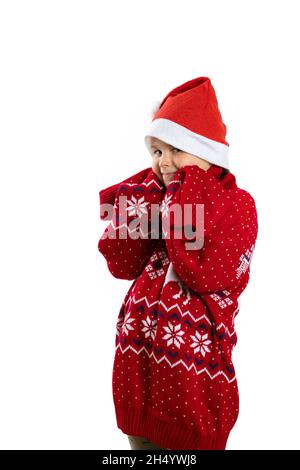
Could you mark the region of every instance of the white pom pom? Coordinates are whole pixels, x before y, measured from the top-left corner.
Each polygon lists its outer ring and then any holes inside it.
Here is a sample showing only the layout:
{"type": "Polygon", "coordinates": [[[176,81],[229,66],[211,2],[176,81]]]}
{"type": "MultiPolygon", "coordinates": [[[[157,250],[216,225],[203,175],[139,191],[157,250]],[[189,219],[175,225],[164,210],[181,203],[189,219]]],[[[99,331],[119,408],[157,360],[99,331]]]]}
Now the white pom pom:
{"type": "Polygon", "coordinates": [[[159,100],[153,100],[150,106],[149,113],[149,114],[151,117],[158,111],[161,101],[159,100]]]}

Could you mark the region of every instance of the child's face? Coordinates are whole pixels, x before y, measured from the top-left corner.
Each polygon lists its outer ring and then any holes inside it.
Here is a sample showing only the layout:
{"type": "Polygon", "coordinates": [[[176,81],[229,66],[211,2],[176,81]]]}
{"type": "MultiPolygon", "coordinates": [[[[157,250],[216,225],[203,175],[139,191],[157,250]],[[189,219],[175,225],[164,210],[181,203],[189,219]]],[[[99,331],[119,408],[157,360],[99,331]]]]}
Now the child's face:
{"type": "Polygon", "coordinates": [[[158,139],[150,136],[151,144],[152,168],[162,182],[167,186],[174,176],[175,172],[179,169],[187,165],[197,165],[206,171],[211,165],[210,163],[203,159],[194,155],[181,150],[158,139]]]}

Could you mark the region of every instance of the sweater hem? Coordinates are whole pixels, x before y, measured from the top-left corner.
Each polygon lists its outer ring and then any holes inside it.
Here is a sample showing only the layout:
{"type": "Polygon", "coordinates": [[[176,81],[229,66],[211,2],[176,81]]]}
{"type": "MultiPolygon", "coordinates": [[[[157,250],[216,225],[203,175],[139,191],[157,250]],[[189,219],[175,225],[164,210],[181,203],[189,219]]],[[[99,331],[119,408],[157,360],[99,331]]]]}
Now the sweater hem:
{"type": "Polygon", "coordinates": [[[220,435],[204,435],[198,432],[188,430],[181,426],[177,425],[158,416],[147,410],[129,407],[125,409],[115,408],[117,423],[118,428],[125,434],[143,437],[149,440],[153,443],[165,449],[176,450],[225,450],[229,433],[220,435]]]}

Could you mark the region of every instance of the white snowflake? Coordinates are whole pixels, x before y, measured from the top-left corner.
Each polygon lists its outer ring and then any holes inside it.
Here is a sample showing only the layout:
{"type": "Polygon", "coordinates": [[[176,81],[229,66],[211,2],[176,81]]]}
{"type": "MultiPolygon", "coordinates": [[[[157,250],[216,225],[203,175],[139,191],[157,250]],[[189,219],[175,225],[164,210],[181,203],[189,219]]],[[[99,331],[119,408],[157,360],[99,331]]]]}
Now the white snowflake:
{"type": "Polygon", "coordinates": [[[131,196],[131,201],[126,200],[129,205],[130,206],[125,209],[129,211],[128,214],[130,216],[134,215],[138,215],[139,218],[143,214],[147,214],[147,212],[146,205],[150,203],[144,201],[144,196],[137,200],[134,196],[131,196]]]}
{"type": "Polygon", "coordinates": [[[199,351],[204,357],[206,353],[206,352],[210,352],[210,349],[208,347],[208,346],[211,342],[212,341],[207,339],[208,335],[207,333],[203,335],[199,335],[201,334],[197,331],[196,330],[195,336],[191,335],[192,340],[193,338],[194,343],[191,344],[191,347],[195,348],[193,353],[197,353],[199,351]]]}
{"type": "Polygon", "coordinates": [[[167,346],[171,346],[169,345],[174,344],[179,348],[180,348],[180,343],[184,343],[184,339],[180,336],[184,335],[184,331],[181,330],[181,328],[180,324],[174,326],[171,322],[168,322],[169,327],[163,326],[163,327],[167,332],[167,334],[162,338],[169,341],[167,341],[167,346]]]}
{"type": "Polygon", "coordinates": [[[156,319],[152,320],[151,320],[149,316],[147,316],[146,320],[142,320],[144,327],[142,330],[145,334],[146,339],[147,338],[151,335],[151,338],[154,339],[157,327],[157,323],[156,319]]]}
{"type": "Polygon", "coordinates": [[[130,323],[134,321],[134,319],[130,318],[130,312],[128,312],[125,316],[124,321],[122,327],[122,333],[128,335],[129,330],[133,330],[134,329],[130,323]]]}
{"type": "Polygon", "coordinates": [[[121,318],[120,318],[117,323],[116,328],[116,334],[118,335],[120,334],[123,323],[123,319],[121,318]]]}
{"type": "Polygon", "coordinates": [[[165,196],[161,203],[160,210],[162,214],[162,217],[167,217],[169,211],[169,207],[171,203],[172,197],[172,195],[165,195],[165,196]]]}

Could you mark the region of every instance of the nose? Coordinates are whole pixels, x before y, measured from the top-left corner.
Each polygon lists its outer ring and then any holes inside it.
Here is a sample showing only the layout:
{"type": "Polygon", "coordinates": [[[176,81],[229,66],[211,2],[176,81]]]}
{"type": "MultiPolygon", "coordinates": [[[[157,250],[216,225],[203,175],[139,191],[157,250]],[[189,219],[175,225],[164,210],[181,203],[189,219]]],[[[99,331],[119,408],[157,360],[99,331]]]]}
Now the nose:
{"type": "Polygon", "coordinates": [[[160,169],[164,171],[171,166],[172,166],[172,153],[169,151],[167,150],[163,151],[163,152],[159,162],[160,169]]]}

